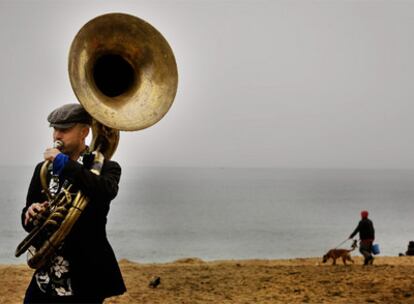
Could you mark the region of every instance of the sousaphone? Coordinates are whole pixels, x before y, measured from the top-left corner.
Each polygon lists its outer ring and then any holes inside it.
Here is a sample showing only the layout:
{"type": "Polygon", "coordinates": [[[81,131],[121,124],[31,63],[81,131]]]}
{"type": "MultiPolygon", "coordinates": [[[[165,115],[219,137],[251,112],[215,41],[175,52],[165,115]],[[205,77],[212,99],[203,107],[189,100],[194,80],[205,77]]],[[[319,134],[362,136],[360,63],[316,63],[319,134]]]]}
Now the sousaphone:
{"type": "MultiPolygon", "coordinates": [[[[80,103],[93,118],[91,149],[96,156],[91,171],[99,175],[104,159],[110,159],[115,151],[119,141],[119,131],[134,131],[144,129],[158,122],[170,109],[176,94],[178,79],[177,67],[174,55],[167,41],[155,28],[145,21],[137,17],[121,13],[112,13],[96,17],[84,25],[77,34],[72,43],[69,54],[69,75],[72,88],[80,103]]],[[[66,237],[88,203],[88,198],[80,192],[71,193],[72,185],[66,185],[54,198],[49,195],[50,207],[38,216],[35,227],[16,249],[16,257],[29,250],[28,265],[33,268],[38,268],[45,264],[63,243],[66,237]]],[[[42,187],[47,194],[48,188],[46,176],[50,162],[44,162],[41,172],[42,187]]]]}

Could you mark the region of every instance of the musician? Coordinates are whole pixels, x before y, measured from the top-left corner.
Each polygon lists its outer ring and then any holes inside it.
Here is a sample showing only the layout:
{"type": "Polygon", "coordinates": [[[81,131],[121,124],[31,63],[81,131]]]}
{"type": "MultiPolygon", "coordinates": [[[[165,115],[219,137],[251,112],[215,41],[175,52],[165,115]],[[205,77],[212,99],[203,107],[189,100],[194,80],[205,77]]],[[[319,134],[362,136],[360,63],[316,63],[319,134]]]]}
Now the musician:
{"type": "MultiPolygon", "coordinates": [[[[85,144],[85,139],[89,133],[91,118],[80,104],[68,104],[54,110],[47,118],[53,130],[53,140],[63,143],[62,148],[47,148],[44,153],[44,160],[52,161],[48,174],[49,191],[53,194],[59,192],[63,183],[70,183],[77,189],[81,190],[89,199],[89,203],[74,225],[71,231],[53,257],[42,267],[36,270],[29,285],[25,295],[24,303],[102,303],[105,298],[124,293],[126,289],[116,258],[106,236],[106,224],[111,200],[117,195],[121,169],[117,162],[105,160],[100,175],[96,175],[89,170],[93,160],[93,155],[85,144]]],[[[26,205],[22,211],[22,224],[25,230],[29,232],[33,229],[35,216],[49,205],[46,194],[42,192],[40,177],[41,162],[36,167],[28,191],[26,205]]]]}

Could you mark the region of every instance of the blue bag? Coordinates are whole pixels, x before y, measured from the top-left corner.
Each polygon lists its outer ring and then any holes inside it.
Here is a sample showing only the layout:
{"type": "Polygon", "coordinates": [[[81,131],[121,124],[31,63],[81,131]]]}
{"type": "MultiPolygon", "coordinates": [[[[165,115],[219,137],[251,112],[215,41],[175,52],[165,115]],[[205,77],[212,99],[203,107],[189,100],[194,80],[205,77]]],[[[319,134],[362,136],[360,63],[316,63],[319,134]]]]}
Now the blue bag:
{"type": "Polygon", "coordinates": [[[374,255],[376,255],[380,253],[380,249],[379,244],[373,244],[372,246],[372,250],[371,250],[374,255]]]}

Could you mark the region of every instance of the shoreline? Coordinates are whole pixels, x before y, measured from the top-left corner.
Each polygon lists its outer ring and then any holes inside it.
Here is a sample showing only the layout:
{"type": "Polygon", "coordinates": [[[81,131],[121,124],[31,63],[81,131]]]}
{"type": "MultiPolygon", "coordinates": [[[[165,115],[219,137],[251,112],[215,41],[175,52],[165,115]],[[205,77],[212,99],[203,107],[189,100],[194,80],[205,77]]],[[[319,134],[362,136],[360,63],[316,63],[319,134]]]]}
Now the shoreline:
{"type": "MultiPolygon", "coordinates": [[[[353,255],[354,265],[344,266],[340,260],[336,266],[332,266],[330,261],[323,265],[321,257],[282,259],[265,259],[204,261],[198,258],[187,258],[165,263],[137,263],[122,259],[118,261],[128,289],[125,294],[107,299],[104,303],[359,303],[363,302],[378,303],[414,303],[414,257],[398,257],[382,256],[376,257],[373,266],[362,266],[362,257],[353,255]],[[161,283],[156,289],[147,286],[153,277],[161,277],[161,283]]],[[[34,271],[24,264],[0,264],[0,303],[21,303],[26,288],[34,271]]]]}

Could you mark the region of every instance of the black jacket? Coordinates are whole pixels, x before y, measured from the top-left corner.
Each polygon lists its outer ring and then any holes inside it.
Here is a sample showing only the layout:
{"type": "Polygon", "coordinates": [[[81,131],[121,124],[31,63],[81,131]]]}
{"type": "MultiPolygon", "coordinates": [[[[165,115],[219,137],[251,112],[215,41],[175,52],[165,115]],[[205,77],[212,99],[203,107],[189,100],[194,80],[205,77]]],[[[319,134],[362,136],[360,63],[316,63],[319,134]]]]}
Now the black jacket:
{"type": "Polygon", "coordinates": [[[375,238],[375,232],[372,221],[367,218],[363,218],[365,219],[360,220],[359,224],[350,236],[350,238],[353,238],[359,231],[360,240],[372,240],[372,242],[375,238]]]}
{"type": "MultiPolygon", "coordinates": [[[[89,199],[89,203],[65,240],[62,250],[63,254],[69,261],[72,281],[72,288],[77,295],[108,297],[124,293],[126,289],[116,258],[106,236],[106,223],[111,201],[117,195],[121,169],[117,162],[105,160],[100,175],[95,175],[76,161],[69,160],[62,172],[60,178],[61,182],[66,179],[83,192],[89,199]]],[[[41,192],[40,171],[42,163],[39,163],[36,167],[29,187],[26,205],[22,211],[22,224],[25,230],[29,232],[33,227],[24,225],[24,216],[27,209],[32,203],[46,201],[46,196],[41,192]]]]}

